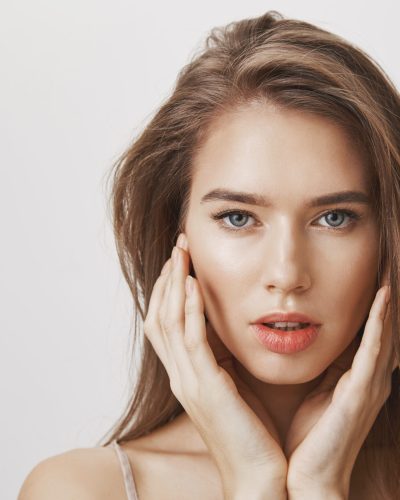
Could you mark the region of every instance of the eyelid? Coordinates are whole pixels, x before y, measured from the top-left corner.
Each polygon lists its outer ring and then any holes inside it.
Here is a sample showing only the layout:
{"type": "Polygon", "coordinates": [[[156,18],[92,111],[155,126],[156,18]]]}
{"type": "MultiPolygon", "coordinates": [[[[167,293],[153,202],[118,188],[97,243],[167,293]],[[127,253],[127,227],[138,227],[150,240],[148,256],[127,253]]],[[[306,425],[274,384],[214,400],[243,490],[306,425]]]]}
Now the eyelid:
{"type": "Polygon", "coordinates": [[[230,215],[234,214],[238,214],[245,215],[257,219],[257,217],[253,213],[246,210],[240,209],[226,209],[215,213],[210,216],[219,223],[225,229],[232,231],[246,231],[254,228],[252,226],[248,227],[247,226],[239,227],[235,228],[234,226],[228,226],[224,224],[222,219],[230,215]]]}
{"type": "MultiPolygon", "coordinates": [[[[323,217],[328,215],[333,212],[336,213],[342,213],[348,216],[349,222],[346,226],[340,227],[335,228],[334,226],[320,226],[329,230],[338,231],[343,231],[347,229],[355,223],[355,222],[363,217],[360,213],[357,212],[352,209],[345,207],[333,207],[322,212],[317,216],[316,216],[315,220],[318,220],[323,217]]],[[[240,227],[228,226],[222,223],[222,220],[229,215],[236,214],[240,214],[245,215],[257,220],[257,216],[253,213],[247,210],[241,209],[230,209],[228,208],[215,213],[211,215],[212,218],[222,225],[223,228],[228,230],[235,231],[241,231],[241,232],[253,229],[254,226],[246,226],[240,227]]]]}

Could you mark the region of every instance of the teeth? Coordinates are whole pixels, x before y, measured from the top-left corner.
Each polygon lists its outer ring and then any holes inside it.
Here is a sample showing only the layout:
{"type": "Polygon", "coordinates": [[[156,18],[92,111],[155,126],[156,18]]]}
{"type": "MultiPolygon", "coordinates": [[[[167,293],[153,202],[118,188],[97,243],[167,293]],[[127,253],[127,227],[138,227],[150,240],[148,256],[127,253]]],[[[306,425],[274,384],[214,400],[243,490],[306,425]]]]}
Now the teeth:
{"type": "Polygon", "coordinates": [[[303,325],[306,325],[306,323],[294,322],[272,322],[266,324],[271,325],[278,327],[299,327],[303,325]]]}
{"type": "Polygon", "coordinates": [[[308,326],[308,323],[292,322],[274,322],[270,323],[265,323],[266,325],[275,329],[279,329],[285,331],[290,331],[304,328],[304,327],[308,326]]]}

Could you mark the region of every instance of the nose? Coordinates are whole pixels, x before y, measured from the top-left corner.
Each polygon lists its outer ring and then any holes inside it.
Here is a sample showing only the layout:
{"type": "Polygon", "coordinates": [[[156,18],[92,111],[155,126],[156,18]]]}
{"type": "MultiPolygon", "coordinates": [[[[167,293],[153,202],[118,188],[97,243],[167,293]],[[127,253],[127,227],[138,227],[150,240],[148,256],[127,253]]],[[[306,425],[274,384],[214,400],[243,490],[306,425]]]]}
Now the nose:
{"type": "Polygon", "coordinates": [[[267,290],[272,293],[279,293],[285,295],[295,292],[300,293],[305,291],[311,286],[311,277],[309,271],[309,253],[306,247],[306,242],[302,233],[292,225],[287,223],[282,223],[275,231],[271,230],[267,236],[266,247],[263,271],[263,283],[267,290]]]}

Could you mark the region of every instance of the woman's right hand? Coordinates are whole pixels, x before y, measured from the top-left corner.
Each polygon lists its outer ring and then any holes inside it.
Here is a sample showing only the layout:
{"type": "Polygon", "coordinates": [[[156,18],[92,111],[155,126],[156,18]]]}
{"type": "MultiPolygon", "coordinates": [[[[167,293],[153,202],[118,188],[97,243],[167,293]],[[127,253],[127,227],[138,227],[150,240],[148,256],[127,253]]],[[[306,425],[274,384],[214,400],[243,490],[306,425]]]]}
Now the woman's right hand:
{"type": "Polygon", "coordinates": [[[195,278],[189,277],[189,255],[185,235],[178,240],[181,247],[174,247],[177,257],[176,264],[171,258],[167,261],[154,286],[144,324],[144,331],[169,375],[171,390],[186,411],[205,443],[220,472],[226,498],[232,498],[247,488],[255,489],[258,485],[275,494],[274,498],[286,497],[287,461],[279,441],[278,434],[269,416],[257,398],[238,376],[234,368],[233,358],[205,318],[203,301],[199,285],[195,278]],[[191,293],[185,292],[185,284],[192,280],[193,288],[191,293]],[[208,339],[212,340],[214,352],[210,346],[208,339]]]}

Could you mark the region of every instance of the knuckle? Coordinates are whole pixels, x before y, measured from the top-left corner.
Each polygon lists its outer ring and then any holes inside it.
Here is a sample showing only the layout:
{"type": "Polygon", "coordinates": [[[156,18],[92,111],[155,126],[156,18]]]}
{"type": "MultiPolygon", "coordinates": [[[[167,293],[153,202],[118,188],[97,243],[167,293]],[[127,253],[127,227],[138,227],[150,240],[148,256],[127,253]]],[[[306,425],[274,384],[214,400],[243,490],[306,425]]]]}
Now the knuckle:
{"type": "Polygon", "coordinates": [[[360,348],[364,350],[369,354],[367,355],[375,360],[378,356],[381,350],[381,345],[380,341],[376,340],[374,342],[370,342],[363,338],[362,342],[361,343],[360,348]]]}
{"type": "Polygon", "coordinates": [[[169,317],[163,322],[164,330],[166,334],[170,334],[181,330],[181,323],[179,319],[175,318],[171,318],[169,317]]]}
{"type": "Polygon", "coordinates": [[[195,352],[198,349],[200,342],[199,340],[194,338],[191,336],[184,335],[183,340],[184,345],[186,349],[188,352],[189,353],[195,352]]]}
{"type": "Polygon", "coordinates": [[[148,337],[150,336],[152,331],[154,331],[155,325],[153,320],[148,317],[147,316],[143,324],[143,328],[144,334],[148,337]]]}
{"type": "Polygon", "coordinates": [[[374,357],[374,358],[378,358],[379,355],[381,351],[381,343],[380,341],[376,341],[370,348],[371,352],[374,357]]]}
{"type": "Polygon", "coordinates": [[[190,386],[190,388],[186,386],[187,387],[181,387],[181,394],[180,398],[183,403],[184,401],[184,406],[191,409],[194,413],[196,410],[196,408],[201,407],[201,400],[202,396],[199,390],[198,386],[199,385],[195,383],[190,386]]]}

